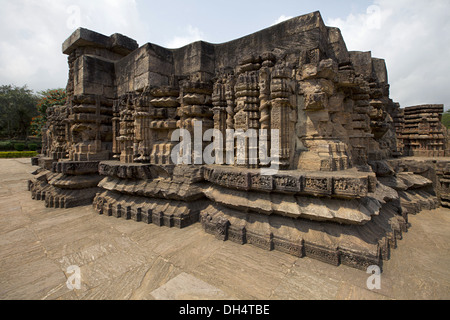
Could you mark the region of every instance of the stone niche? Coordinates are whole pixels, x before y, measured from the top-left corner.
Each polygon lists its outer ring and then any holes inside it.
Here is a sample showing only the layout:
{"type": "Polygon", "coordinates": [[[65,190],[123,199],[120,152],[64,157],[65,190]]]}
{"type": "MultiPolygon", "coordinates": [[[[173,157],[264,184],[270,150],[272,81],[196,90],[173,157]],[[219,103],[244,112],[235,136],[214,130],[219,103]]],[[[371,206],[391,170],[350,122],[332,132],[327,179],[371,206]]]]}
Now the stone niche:
{"type": "MultiPolygon", "coordinates": [[[[67,55],[69,64],[68,97],[66,104],[49,110],[42,154],[32,162],[40,167],[28,185],[34,199],[43,200],[49,208],[92,204],[98,213],[162,226],[183,228],[200,222],[205,231],[220,240],[254,245],[269,250],[278,250],[300,257],[312,257],[335,265],[344,264],[363,269],[371,265],[382,265],[408,227],[408,214],[440,205],[435,190],[436,174],[428,177],[390,160],[411,148],[413,138],[400,140],[416,122],[420,130],[435,135],[435,117],[417,120],[410,109],[401,112],[399,105],[390,99],[387,69],[384,60],[372,57],[371,52],[348,52],[339,29],[326,26],[319,12],[312,12],[222,45],[199,41],[177,49],[169,49],[149,43],[139,47],[135,41],[118,33],[108,37],[86,29],[79,28],[63,43],[63,53],[67,55]],[[215,128],[222,136],[214,136],[214,163],[206,163],[203,156],[213,142],[201,137],[215,128]],[[181,140],[200,136],[200,143],[179,149],[180,141],[171,138],[182,130],[185,134],[181,140]],[[190,162],[174,163],[174,154],[183,154],[190,162]]],[[[448,168],[442,163],[439,168],[441,190],[446,194],[448,168]]],[[[437,132],[433,142],[442,143],[437,132]]]]}

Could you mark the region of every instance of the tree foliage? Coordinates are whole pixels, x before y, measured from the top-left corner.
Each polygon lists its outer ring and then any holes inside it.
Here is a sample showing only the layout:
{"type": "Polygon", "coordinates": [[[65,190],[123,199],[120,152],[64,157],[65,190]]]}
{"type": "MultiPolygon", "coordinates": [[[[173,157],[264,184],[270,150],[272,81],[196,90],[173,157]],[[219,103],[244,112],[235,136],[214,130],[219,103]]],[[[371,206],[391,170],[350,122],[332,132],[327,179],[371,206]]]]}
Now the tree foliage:
{"type": "Polygon", "coordinates": [[[0,136],[9,138],[10,139],[26,139],[29,133],[32,118],[38,114],[36,107],[37,103],[37,98],[33,91],[27,88],[27,86],[19,87],[12,85],[2,85],[0,88],[0,136]]]}
{"type": "Polygon", "coordinates": [[[450,110],[447,110],[442,116],[442,122],[446,128],[450,129],[450,110]]]}
{"type": "Polygon", "coordinates": [[[52,89],[46,90],[39,92],[40,99],[38,100],[37,107],[39,113],[45,116],[46,115],[46,111],[48,107],[59,105],[64,105],[66,101],[66,93],[65,89],[64,89],[58,88],[60,89],[52,89]]]}
{"type": "Polygon", "coordinates": [[[66,90],[59,88],[61,89],[51,89],[39,92],[39,97],[37,103],[37,110],[40,114],[32,119],[31,127],[31,131],[33,135],[40,136],[42,127],[44,126],[47,120],[47,109],[50,107],[60,105],[64,105],[66,101],[66,90]]]}

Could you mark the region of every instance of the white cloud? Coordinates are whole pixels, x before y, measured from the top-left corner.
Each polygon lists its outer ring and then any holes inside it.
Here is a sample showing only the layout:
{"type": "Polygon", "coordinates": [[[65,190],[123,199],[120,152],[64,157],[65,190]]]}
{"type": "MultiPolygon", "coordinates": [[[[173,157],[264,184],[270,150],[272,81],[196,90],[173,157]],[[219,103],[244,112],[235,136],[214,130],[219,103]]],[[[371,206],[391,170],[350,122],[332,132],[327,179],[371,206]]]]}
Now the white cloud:
{"type": "MultiPolygon", "coordinates": [[[[58,23],[53,19],[47,18],[63,8],[59,2],[52,6],[46,6],[46,1],[35,2],[31,5],[26,5],[25,1],[10,1],[2,4],[2,10],[0,14],[0,28],[1,32],[0,43],[0,80],[1,84],[7,84],[11,83],[20,86],[27,84],[32,87],[30,82],[33,77],[42,84],[45,85],[47,79],[35,76],[40,66],[46,64],[50,73],[53,71],[60,70],[62,66],[66,65],[66,58],[61,54],[58,59],[54,59],[54,51],[61,53],[61,43],[58,43],[58,36],[54,37],[53,35],[60,35],[58,23]],[[46,13],[39,16],[39,12],[46,13]]],[[[62,78],[66,74],[61,75],[57,74],[58,81],[63,87],[65,82],[62,78]]],[[[44,88],[36,83],[40,90],[44,88]]]]}
{"type": "Polygon", "coordinates": [[[366,12],[355,15],[350,15],[343,19],[330,19],[325,23],[330,26],[339,27],[349,50],[362,51],[372,51],[372,56],[385,59],[387,65],[391,87],[391,98],[399,102],[403,107],[420,104],[431,103],[444,103],[446,108],[450,108],[450,89],[448,91],[450,63],[448,57],[450,53],[450,3],[446,1],[433,0],[427,1],[419,1],[399,0],[395,1],[381,0],[375,0],[373,5],[368,8],[366,12]]]}
{"type": "Polygon", "coordinates": [[[179,48],[191,43],[196,42],[194,41],[204,40],[204,33],[200,30],[198,28],[191,26],[193,25],[188,25],[185,34],[181,36],[176,36],[163,45],[168,48],[179,48]]]}
{"type": "Polygon", "coordinates": [[[75,2],[71,0],[60,0],[56,1],[48,0],[35,1],[23,0],[2,1],[2,9],[0,13],[0,85],[7,84],[14,84],[20,86],[27,84],[29,88],[39,91],[49,88],[65,87],[68,73],[67,58],[62,52],[62,44],[77,27],[84,27],[109,35],[117,32],[134,37],[138,40],[148,36],[146,27],[141,21],[135,0],[82,0],[75,2]]]}
{"type": "Polygon", "coordinates": [[[271,26],[278,24],[285,21],[293,18],[293,16],[289,16],[281,15],[278,19],[271,24],[271,26]]]}

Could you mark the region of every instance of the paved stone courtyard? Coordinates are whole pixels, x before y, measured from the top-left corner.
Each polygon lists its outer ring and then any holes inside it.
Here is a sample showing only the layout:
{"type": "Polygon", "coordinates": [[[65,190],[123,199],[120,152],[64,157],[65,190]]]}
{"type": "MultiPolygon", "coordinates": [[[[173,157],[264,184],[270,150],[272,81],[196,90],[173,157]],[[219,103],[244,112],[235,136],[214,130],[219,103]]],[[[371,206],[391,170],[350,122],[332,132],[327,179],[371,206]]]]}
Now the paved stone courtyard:
{"type": "Polygon", "coordinates": [[[222,242],[204,232],[199,223],[182,230],[152,225],[97,215],[91,206],[68,209],[45,209],[44,202],[31,200],[30,194],[27,190],[27,182],[33,170],[29,159],[0,160],[0,299],[81,299],[280,299],[450,299],[450,210],[442,208],[408,217],[411,227],[392,254],[391,259],[384,263],[380,290],[369,290],[366,284],[369,274],[346,266],[335,267],[309,258],[299,258],[276,251],[269,252],[249,245],[242,246],[232,242],[222,242]],[[80,290],[69,290],[65,282],[71,275],[66,269],[73,265],[80,267],[81,285],[80,290]]]}

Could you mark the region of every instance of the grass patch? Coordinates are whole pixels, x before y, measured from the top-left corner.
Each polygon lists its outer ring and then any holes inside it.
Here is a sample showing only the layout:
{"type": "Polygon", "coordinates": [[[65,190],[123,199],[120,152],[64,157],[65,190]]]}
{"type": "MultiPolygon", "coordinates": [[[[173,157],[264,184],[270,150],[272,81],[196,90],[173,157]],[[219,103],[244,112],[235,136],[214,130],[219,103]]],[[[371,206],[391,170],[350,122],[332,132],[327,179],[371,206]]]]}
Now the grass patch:
{"type": "Polygon", "coordinates": [[[12,151],[10,152],[0,152],[0,158],[30,158],[38,155],[39,154],[35,151],[12,151]]]}

